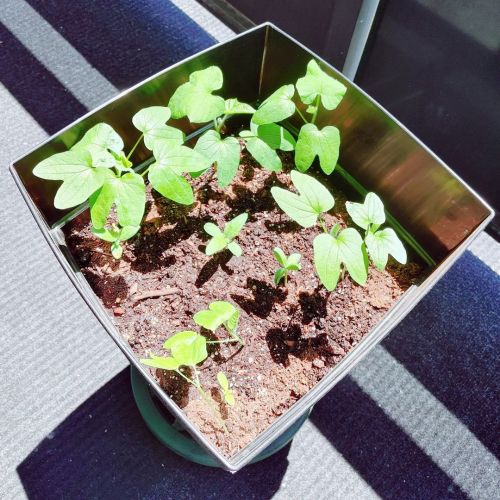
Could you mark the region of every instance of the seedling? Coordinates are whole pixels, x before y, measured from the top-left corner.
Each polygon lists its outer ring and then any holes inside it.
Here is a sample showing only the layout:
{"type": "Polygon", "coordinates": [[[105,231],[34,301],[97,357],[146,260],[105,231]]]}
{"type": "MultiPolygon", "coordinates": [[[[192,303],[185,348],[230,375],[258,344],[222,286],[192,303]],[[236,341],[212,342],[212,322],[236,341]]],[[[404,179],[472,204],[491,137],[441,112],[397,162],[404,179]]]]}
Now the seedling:
{"type": "Polygon", "coordinates": [[[93,227],[91,232],[104,241],[111,243],[111,254],[117,260],[121,258],[123,254],[123,248],[121,243],[131,238],[139,231],[140,227],[138,226],[126,226],[119,228],[115,225],[112,229],[104,228],[98,229],[93,227]]]}
{"type": "Polygon", "coordinates": [[[301,253],[293,253],[287,257],[283,250],[277,246],[273,251],[273,255],[280,265],[281,267],[276,270],[274,276],[274,282],[277,287],[283,278],[285,286],[287,286],[288,277],[289,273],[293,271],[297,271],[301,269],[300,261],[301,257],[301,253]]]}
{"type": "Polygon", "coordinates": [[[323,285],[330,291],[336,287],[341,271],[347,270],[356,283],[362,284],[366,282],[367,272],[362,249],[363,241],[357,230],[352,228],[341,230],[337,223],[329,232],[322,214],[334,207],[334,198],[322,184],[312,177],[296,171],[291,171],[292,182],[300,194],[296,194],[282,188],[276,187],[271,188],[271,193],[278,205],[286,214],[303,227],[309,228],[318,223],[324,232],[315,237],[313,244],[315,269],[323,285]]]}
{"type": "Polygon", "coordinates": [[[171,350],[171,356],[166,357],[150,354],[148,358],[139,360],[141,363],[155,368],[174,371],[190,384],[194,386],[207,404],[226,432],[227,429],[213,401],[204,390],[201,384],[197,365],[205,360],[208,356],[205,337],[193,331],[180,331],[165,341],[163,348],[171,350]],[[184,366],[190,368],[192,374],[192,378],[188,377],[180,368],[184,366]]]}
{"type": "Polygon", "coordinates": [[[222,395],[225,402],[230,406],[235,406],[235,401],[234,392],[229,388],[229,384],[228,380],[226,376],[223,372],[218,372],[217,379],[221,388],[222,395]]]}
{"type": "Polygon", "coordinates": [[[205,69],[194,72],[189,76],[189,81],[177,88],[169,102],[173,118],[181,118],[187,116],[192,123],[204,123],[213,121],[214,128],[207,131],[199,137],[194,149],[205,157],[209,165],[195,174],[201,174],[213,163],[216,173],[218,182],[221,187],[229,185],[234,178],[240,165],[241,141],[262,167],[271,171],[279,171],[282,167],[280,158],[276,153],[276,149],[290,151],[294,149],[295,142],[292,136],[282,127],[273,123],[272,116],[278,121],[286,117],[281,110],[272,112],[273,100],[280,100],[280,92],[286,94],[282,96],[283,105],[288,106],[287,117],[295,111],[295,104],[285,96],[294,92],[292,84],[286,89],[278,89],[276,97],[271,96],[263,110],[257,112],[252,106],[235,98],[226,99],[213,94],[224,86],[222,70],[214,65],[205,69]],[[240,140],[232,135],[225,136],[224,124],[228,118],[238,114],[259,116],[266,115],[269,124],[274,126],[260,131],[256,120],[251,129],[240,132],[240,140]],[[280,135],[284,140],[275,141],[280,135]]]}
{"type": "Polygon", "coordinates": [[[333,197],[327,189],[318,181],[312,177],[296,171],[291,171],[291,180],[299,194],[294,193],[279,187],[271,187],[271,193],[277,204],[287,215],[304,228],[308,228],[314,226],[319,221],[321,225],[325,228],[322,214],[332,209],[335,202],[333,197]]]}
{"type": "Polygon", "coordinates": [[[215,332],[220,326],[224,327],[230,336],[229,339],[210,341],[207,343],[227,343],[238,342],[243,346],[245,345],[243,340],[237,333],[240,311],[234,306],[231,303],[223,301],[216,301],[209,304],[209,308],[196,313],[193,318],[196,324],[210,331],[215,332]]]}
{"type": "Polygon", "coordinates": [[[332,291],[337,285],[341,272],[348,271],[352,279],[357,283],[362,285],[365,284],[367,277],[367,268],[362,249],[363,240],[357,230],[353,228],[348,228],[341,230],[339,224],[336,224],[330,232],[325,232],[316,236],[313,242],[315,269],[322,283],[328,291],[332,291]]]}
{"type": "Polygon", "coordinates": [[[220,230],[218,226],[213,223],[209,222],[204,225],[204,231],[212,237],[208,243],[205,250],[205,255],[210,256],[222,251],[227,248],[234,256],[238,257],[242,255],[242,250],[239,244],[234,241],[238,236],[247,220],[248,216],[248,213],[243,213],[234,218],[226,224],[223,231],[220,230]]]}
{"type": "Polygon", "coordinates": [[[346,208],[353,221],[360,227],[365,230],[365,236],[364,241],[369,255],[375,265],[378,269],[383,270],[387,263],[389,254],[393,256],[399,263],[406,264],[407,256],[405,248],[395,232],[392,228],[378,229],[386,220],[384,205],[378,196],[374,193],[367,193],[364,203],[346,202],[346,208]]]}

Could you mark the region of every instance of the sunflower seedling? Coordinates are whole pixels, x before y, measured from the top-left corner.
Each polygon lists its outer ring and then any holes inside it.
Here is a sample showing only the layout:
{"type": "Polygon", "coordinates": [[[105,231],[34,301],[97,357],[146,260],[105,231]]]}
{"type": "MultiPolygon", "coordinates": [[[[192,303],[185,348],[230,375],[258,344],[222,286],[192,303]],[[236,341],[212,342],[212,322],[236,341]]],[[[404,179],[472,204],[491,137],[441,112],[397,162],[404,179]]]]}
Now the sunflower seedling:
{"type": "Polygon", "coordinates": [[[131,238],[139,231],[140,227],[138,226],[125,226],[120,228],[115,225],[112,229],[104,228],[98,229],[94,227],[91,228],[92,233],[104,241],[111,243],[111,254],[117,260],[121,258],[123,254],[123,248],[121,243],[131,238]]]}
{"type": "Polygon", "coordinates": [[[365,235],[364,242],[369,255],[374,264],[379,270],[383,270],[387,263],[389,254],[393,256],[395,260],[402,264],[406,264],[407,260],[407,256],[405,248],[395,232],[392,228],[379,229],[382,224],[386,221],[386,217],[383,203],[379,197],[374,193],[368,193],[365,198],[364,203],[347,202],[346,207],[347,211],[356,225],[365,230],[365,235]]]}
{"type": "Polygon", "coordinates": [[[243,346],[245,345],[243,340],[237,333],[240,312],[235,306],[228,302],[224,301],[215,301],[209,304],[208,309],[197,312],[193,318],[196,324],[210,331],[215,332],[220,326],[224,327],[230,336],[228,339],[212,341],[208,341],[208,343],[230,343],[235,342],[239,343],[243,346]]]}
{"type": "Polygon", "coordinates": [[[233,390],[230,389],[228,380],[226,376],[223,372],[218,372],[217,377],[218,382],[220,386],[223,398],[226,403],[230,406],[235,406],[235,399],[233,390]]]}
{"type": "Polygon", "coordinates": [[[209,241],[204,252],[208,256],[210,256],[220,252],[227,248],[234,256],[238,257],[242,255],[242,250],[239,244],[234,241],[238,236],[246,222],[248,218],[248,213],[243,213],[230,220],[225,226],[223,231],[220,230],[218,226],[213,223],[209,222],[204,225],[204,231],[212,237],[209,241]]]}
{"type": "Polygon", "coordinates": [[[273,248],[273,254],[280,266],[275,272],[274,277],[274,282],[277,287],[283,278],[285,286],[287,286],[288,277],[289,273],[293,271],[297,271],[301,269],[300,258],[301,260],[301,253],[293,253],[287,257],[283,250],[279,247],[273,248]]]}
{"type": "Polygon", "coordinates": [[[227,429],[213,401],[203,388],[201,384],[197,365],[205,360],[208,356],[205,337],[193,331],[182,331],[175,334],[165,341],[162,348],[170,350],[171,355],[167,357],[150,354],[148,358],[139,360],[141,363],[154,368],[173,371],[180,375],[182,378],[195,387],[200,395],[210,408],[214,415],[220,423],[226,433],[227,429]],[[192,374],[191,378],[182,372],[181,367],[188,367],[192,374]]]}

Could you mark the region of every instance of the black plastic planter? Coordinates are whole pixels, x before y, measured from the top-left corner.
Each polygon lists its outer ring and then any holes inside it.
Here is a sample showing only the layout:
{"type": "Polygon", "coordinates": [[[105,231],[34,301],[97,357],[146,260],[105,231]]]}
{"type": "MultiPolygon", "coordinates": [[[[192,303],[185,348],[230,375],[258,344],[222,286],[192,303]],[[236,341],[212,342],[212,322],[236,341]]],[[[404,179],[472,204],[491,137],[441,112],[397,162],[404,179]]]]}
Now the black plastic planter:
{"type": "MultiPolygon", "coordinates": [[[[183,424],[197,442],[227,470],[238,471],[266,448],[336,384],[357,363],[414,307],[494,216],[492,209],[442,162],[396,120],[355,85],[296,41],[270,24],[264,24],[175,65],[139,84],[69,126],[11,165],[11,171],[23,196],[48,243],[73,283],[106,330],[163,403],[183,424]],[[375,191],[383,198],[394,225],[406,241],[429,265],[429,272],[422,282],[409,288],[398,302],[363,340],[311,390],[246,447],[230,458],[226,457],[193,426],[181,410],[161,389],[144,366],[140,364],[74,262],[66,247],[61,227],[76,211],[66,212],[55,209],[52,203],[58,184],[33,177],[32,170],[38,162],[54,153],[66,150],[89,128],[99,122],[107,122],[115,128],[128,143],[135,142],[137,131],[132,127],[131,116],[141,108],[153,105],[165,105],[176,87],[185,81],[191,72],[212,65],[220,66],[225,76],[224,95],[255,103],[281,85],[292,82],[302,75],[310,58],[315,57],[327,72],[344,83],[348,90],[337,110],[318,116],[318,125],[334,124],[340,129],[342,138],[341,155],[335,175],[340,175],[359,191],[375,191]]],[[[135,164],[148,161],[149,151],[138,148],[133,159],[135,164]]],[[[188,134],[197,132],[186,120],[177,124],[188,134]]]]}

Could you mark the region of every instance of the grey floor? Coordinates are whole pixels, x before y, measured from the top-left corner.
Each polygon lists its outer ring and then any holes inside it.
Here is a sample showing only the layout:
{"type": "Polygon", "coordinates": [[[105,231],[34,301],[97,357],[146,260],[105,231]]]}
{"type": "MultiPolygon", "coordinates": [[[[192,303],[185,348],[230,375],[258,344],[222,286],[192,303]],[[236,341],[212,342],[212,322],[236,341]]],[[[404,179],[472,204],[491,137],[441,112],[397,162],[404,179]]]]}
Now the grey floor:
{"type": "Polygon", "coordinates": [[[169,498],[261,498],[305,499],[310,498],[500,498],[499,339],[500,245],[483,235],[404,322],[370,356],[320,402],[291,445],[272,458],[249,467],[235,475],[187,463],[162,447],[146,429],[132,401],[127,362],[76,294],[37,229],[7,171],[8,163],[89,109],[123,89],[181,58],[231,36],[231,32],[192,0],[125,0],[56,2],[37,0],[3,0],[0,10],[0,174],[0,298],[2,317],[0,321],[0,498],[169,498]]]}

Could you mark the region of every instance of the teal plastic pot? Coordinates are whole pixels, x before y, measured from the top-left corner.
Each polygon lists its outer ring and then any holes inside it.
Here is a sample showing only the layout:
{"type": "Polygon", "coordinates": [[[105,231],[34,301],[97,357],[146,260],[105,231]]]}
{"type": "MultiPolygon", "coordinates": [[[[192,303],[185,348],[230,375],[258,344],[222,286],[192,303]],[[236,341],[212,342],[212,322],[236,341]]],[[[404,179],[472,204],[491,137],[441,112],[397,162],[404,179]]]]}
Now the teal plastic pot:
{"type": "MultiPolygon", "coordinates": [[[[133,394],[140,413],[148,427],[159,441],[175,453],[192,462],[211,467],[221,467],[218,461],[192,439],[177,429],[170,423],[166,419],[155,403],[147,383],[135,367],[131,366],[131,382],[133,394]]],[[[279,451],[290,442],[309,416],[312,407],[262,452],[249,463],[254,463],[269,457],[279,451]]]]}

